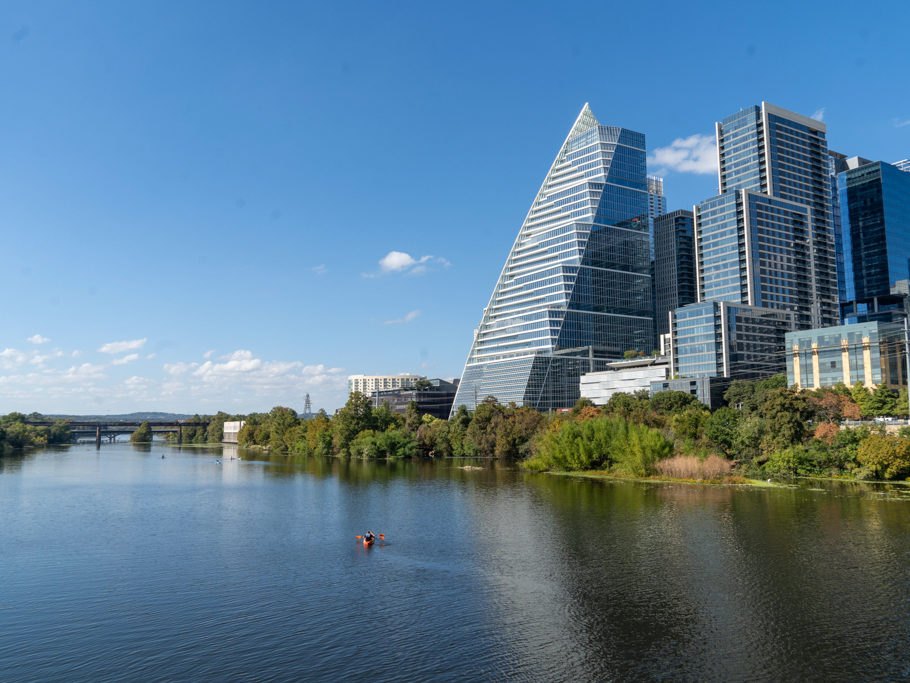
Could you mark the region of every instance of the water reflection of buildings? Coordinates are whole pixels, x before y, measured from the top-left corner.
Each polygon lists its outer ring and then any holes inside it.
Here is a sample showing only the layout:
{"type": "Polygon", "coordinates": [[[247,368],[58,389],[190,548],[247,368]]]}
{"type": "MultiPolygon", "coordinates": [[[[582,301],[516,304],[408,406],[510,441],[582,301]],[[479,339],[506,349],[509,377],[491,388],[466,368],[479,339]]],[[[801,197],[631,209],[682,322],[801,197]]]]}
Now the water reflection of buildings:
{"type": "Polygon", "coordinates": [[[908,551],[903,505],[852,495],[842,498],[836,490],[770,489],[602,482],[556,477],[528,476],[528,486],[488,494],[474,488],[477,540],[483,544],[481,575],[491,603],[490,615],[515,636],[508,639],[514,646],[548,633],[541,655],[543,670],[557,675],[576,667],[589,680],[652,678],[658,670],[665,677],[725,680],[740,679],[860,678],[863,671],[891,671],[874,652],[892,642],[906,614],[887,605],[908,597],[900,556],[908,551]],[[841,648],[861,631],[875,644],[845,662],[841,648]],[[807,658],[799,643],[812,643],[820,655],[807,658]]]}

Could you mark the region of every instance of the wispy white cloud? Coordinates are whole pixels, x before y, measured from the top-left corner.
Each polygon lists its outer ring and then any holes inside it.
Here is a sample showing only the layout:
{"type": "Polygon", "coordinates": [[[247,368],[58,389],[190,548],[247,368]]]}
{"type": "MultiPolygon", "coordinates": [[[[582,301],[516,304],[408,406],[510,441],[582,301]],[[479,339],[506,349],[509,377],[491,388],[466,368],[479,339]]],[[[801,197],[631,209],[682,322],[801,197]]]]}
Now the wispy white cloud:
{"type": "Polygon", "coordinates": [[[910,119],[902,120],[903,119],[894,118],[892,121],[893,126],[896,128],[901,128],[910,125],[910,119]]]}
{"type": "Polygon", "coordinates": [[[197,368],[193,374],[197,376],[204,377],[216,375],[229,375],[239,373],[245,373],[256,369],[262,365],[262,359],[254,358],[251,351],[247,350],[238,350],[226,356],[221,357],[222,363],[214,363],[211,361],[207,361],[197,368]]]}
{"type": "Polygon", "coordinates": [[[142,348],[147,341],[147,338],[135,340],[110,342],[102,345],[98,350],[100,352],[110,354],[117,354],[142,348]]]}
{"type": "Polygon", "coordinates": [[[421,275],[427,272],[428,266],[436,264],[446,268],[452,265],[446,258],[427,255],[416,258],[407,253],[393,250],[379,260],[379,271],[372,273],[363,273],[362,277],[369,278],[391,274],[414,275],[421,275]]]}
{"type": "Polygon", "coordinates": [[[163,370],[168,374],[172,376],[177,376],[182,375],[198,367],[198,363],[192,362],[193,363],[179,362],[174,363],[167,363],[163,364],[163,370]]]}
{"type": "Polygon", "coordinates": [[[648,157],[649,167],[653,167],[658,175],[670,170],[683,173],[712,174],[717,172],[717,156],[716,145],[714,136],[699,134],[695,134],[688,137],[675,139],[669,146],[657,148],[648,157]]]}
{"type": "Polygon", "coordinates": [[[111,361],[111,365],[125,365],[139,358],[139,353],[133,353],[111,361]]]}
{"type": "Polygon", "coordinates": [[[7,348],[0,352],[0,368],[7,370],[12,370],[20,366],[25,363],[28,357],[26,353],[12,348],[7,348]]]}
{"type": "Polygon", "coordinates": [[[72,366],[65,371],[60,376],[61,378],[68,381],[97,380],[105,378],[104,365],[89,363],[84,363],[78,366],[72,366]]]}
{"type": "Polygon", "coordinates": [[[28,342],[34,344],[38,345],[46,343],[50,341],[50,339],[39,334],[35,334],[27,339],[28,342]]]}
{"type": "Polygon", "coordinates": [[[28,363],[43,368],[47,362],[64,356],[64,352],[59,349],[55,349],[47,353],[43,354],[33,351],[28,363]]]}
{"type": "Polygon", "coordinates": [[[810,118],[811,118],[820,122],[824,120],[824,116],[826,111],[826,107],[821,107],[812,114],[810,118]]]}
{"type": "Polygon", "coordinates": [[[318,275],[322,275],[327,272],[327,268],[324,264],[320,264],[311,268],[311,271],[318,275]]]}
{"type": "Polygon", "coordinates": [[[207,351],[203,354],[203,358],[208,359],[212,357],[216,351],[213,349],[207,351]]]}
{"type": "Polygon", "coordinates": [[[400,318],[386,321],[382,324],[388,325],[392,324],[409,323],[411,322],[419,316],[421,312],[420,310],[412,310],[404,316],[400,318]]]}

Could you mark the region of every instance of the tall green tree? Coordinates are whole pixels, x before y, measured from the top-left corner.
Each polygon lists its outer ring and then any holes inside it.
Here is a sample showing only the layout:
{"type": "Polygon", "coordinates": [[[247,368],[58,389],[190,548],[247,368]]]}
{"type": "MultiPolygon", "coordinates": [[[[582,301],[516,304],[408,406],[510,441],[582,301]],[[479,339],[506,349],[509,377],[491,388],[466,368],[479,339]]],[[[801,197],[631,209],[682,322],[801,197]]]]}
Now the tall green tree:
{"type": "Polygon", "coordinates": [[[465,434],[464,443],[464,450],[466,455],[475,456],[493,457],[495,453],[496,437],[496,417],[502,413],[505,408],[493,397],[489,396],[483,400],[481,404],[477,406],[465,434]]]}
{"type": "Polygon", "coordinates": [[[861,381],[857,381],[851,389],[851,395],[854,401],[860,408],[862,417],[868,417],[872,416],[868,409],[868,402],[871,394],[861,381]]]}
{"type": "Polygon", "coordinates": [[[719,408],[704,421],[704,435],[714,447],[726,456],[730,455],[736,441],[737,427],[740,413],[732,408],[726,406],[719,408]]]}
{"type": "Polygon", "coordinates": [[[808,423],[813,411],[805,395],[788,388],[771,388],[764,392],[762,401],[759,407],[759,414],[767,423],[767,432],[763,441],[763,448],[768,452],[785,448],[792,445],[801,444],[808,434],[808,423]]]}
{"type": "Polygon", "coordinates": [[[374,428],[373,417],[373,410],[369,398],[360,392],[353,392],[344,406],[333,419],[334,429],[334,444],[335,452],[344,455],[350,455],[350,445],[359,432],[374,428]]]}
{"type": "Polygon", "coordinates": [[[875,388],[866,400],[866,408],[870,416],[896,416],[897,412],[897,394],[883,383],[875,387],[875,388]]]}
{"type": "Polygon", "coordinates": [[[416,401],[409,401],[406,407],[404,418],[404,425],[407,430],[415,435],[421,424],[421,415],[416,401]]]}
{"type": "Polygon", "coordinates": [[[281,406],[274,406],[270,412],[263,426],[267,429],[269,442],[268,443],[270,450],[274,450],[277,452],[282,452],[287,448],[285,436],[288,431],[296,426],[298,422],[296,412],[292,409],[281,406]]]}

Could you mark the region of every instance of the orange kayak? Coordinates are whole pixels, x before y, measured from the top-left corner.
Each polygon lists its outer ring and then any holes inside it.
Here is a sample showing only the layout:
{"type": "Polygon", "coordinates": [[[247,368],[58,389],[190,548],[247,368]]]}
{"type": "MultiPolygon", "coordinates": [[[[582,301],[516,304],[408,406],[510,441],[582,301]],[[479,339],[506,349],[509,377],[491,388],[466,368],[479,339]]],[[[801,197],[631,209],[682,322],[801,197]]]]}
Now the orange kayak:
{"type": "Polygon", "coordinates": [[[375,536],[373,539],[367,540],[365,537],[363,541],[364,547],[369,547],[373,545],[375,541],[375,536]]]}

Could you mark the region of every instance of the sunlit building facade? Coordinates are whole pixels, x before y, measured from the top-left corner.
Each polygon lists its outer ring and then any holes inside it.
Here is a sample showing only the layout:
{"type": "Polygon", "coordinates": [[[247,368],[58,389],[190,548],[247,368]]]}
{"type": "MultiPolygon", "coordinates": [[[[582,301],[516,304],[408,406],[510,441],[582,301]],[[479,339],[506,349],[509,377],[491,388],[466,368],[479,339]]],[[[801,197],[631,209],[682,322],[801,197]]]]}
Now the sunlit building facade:
{"type": "Polygon", "coordinates": [[[388,375],[348,375],[348,393],[359,392],[368,396],[378,391],[400,389],[404,388],[406,389],[413,388],[417,381],[426,378],[419,375],[408,374],[388,375]]]}
{"type": "Polygon", "coordinates": [[[797,325],[805,328],[833,325],[839,322],[836,256],[830,168],[825,123],[765,103],[749,107],[716,123],[719,165],[719,195],[695,206],[696,259],[698,268],[699,301],[726,301],[793,311],[797,325]]]}
{"type": "Polygon", "coordinates": [[[716,124],[719,170],[719,194],[694,206],[695,255],[699,303],[676,309],[671,328],[675,372],[681,377],[725,377],[735,379],[757,378],[784,371],[784,335],[787,331],[837,325],[840,321],[837,268],[836,226],[833,214],[833,163],[827,147],[825,124],[765,102],[739,111],[716,124]],[[692,324],[699,329],[697,342],[683,335],[692,324]],[[705,304],[719,302],[729,306],[706,308],[705,304]],[[710,325],[698,323],[699,318],[712,318],[710,325]]]}
{"type": "Polygon", "coordinates": [[[453,406],[472,409],[487,396],[546,411],[570,406],[579,398],[579,376],[584,373],[605,369],[608,362],[622,358],[625,350],[649,351],[653,344],[649,230],[649,184],[646,172],[645,135],[622,128],[601,125],[586,103],[560,149],[522,225],[476,331],[453,406]]]}

